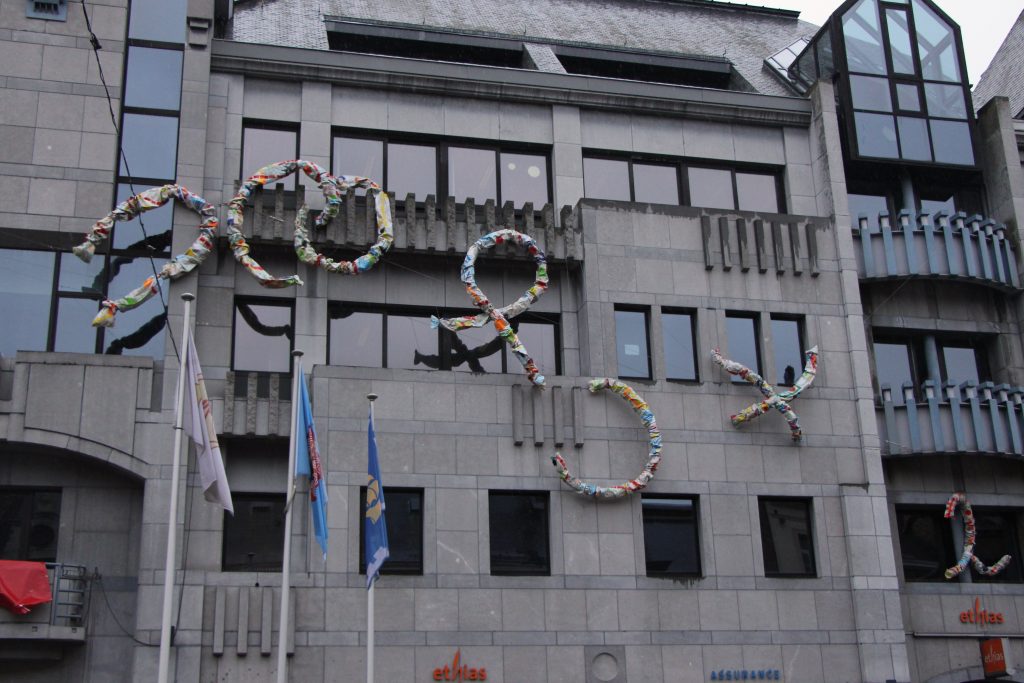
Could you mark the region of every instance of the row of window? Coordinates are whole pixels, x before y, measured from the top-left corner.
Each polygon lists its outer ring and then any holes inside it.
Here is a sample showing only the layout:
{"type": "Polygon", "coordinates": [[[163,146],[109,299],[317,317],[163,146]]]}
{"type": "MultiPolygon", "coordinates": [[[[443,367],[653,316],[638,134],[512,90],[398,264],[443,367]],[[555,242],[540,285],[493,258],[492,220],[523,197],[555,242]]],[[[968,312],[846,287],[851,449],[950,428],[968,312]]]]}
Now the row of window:
{"type": "Polygon", "coordinates": [[[900,330],[873,330],[874,341],[873,345],[876,376],[880,384],[888,384],[892,390],[892,401],[897,404],[904,404],[903,383],[912,383],[918,400],[924,397],[920,395],[922,383],[929,378],[936,380],[937,391],[949,381],[958,385],[968,381],[978,384],[992,380],[987,351],[988,338],[982,335],[958,336],[900,330]],[[937,368],[929,369],[929,355],[937,362],[937,368]]]}
{"type": "MultiPolygon", "coordinates": [[[[501,204],[511,200],[516,207],[531,201],[536,209],[551,201],[549,152],[534,146],[512,146],[385,134],[343,132],[332,137],[332,173],[365,176],[382,182],[385,189],[401,200],[410,192],[421,199],[430,194],[440,197],[454,197],[459,203],[471,197],[480,204],[490,198],[501,204]]],[[[695,164],[668,159],[642,159],[589,154],[584,157],[584,195],[589,198],[688,205],[729,210],[736,209],[777,213],[784,210],[785,204],[780,175],[775,171],[742,169],[721,165],[695,164]]],[[[265,164],[298,156],[298,129],[286,124],[250,121],[244,125],[240,176],[251,173],[265,164]]],[[[284,180],[286,190],[293,190],[297,179],[293,176],[284,180]]]]}
{"type": "MultiPolygon", "coordinates": [[[[651,309],[646,307],[615,306],[615,317],[618,375],[623,378],[648,379],[653,378],[649,338],[651,309]]],[[[660,311],[666,378],[670,380],[699,381],[697,355],[697,318],[695,310],[662,308],[660,311]]],[[[777,384],[791,386],[802,371],[804,342],[803,318],[772,313],[770,319],[777,384]]],[[[760,315],[750,312],[727,312],[725,318],[729,357],[761,375],[762,361],[762,341],[760,315]]],[[[743,382],[740,378],[733,376],[733,382],[743,382]]]]}

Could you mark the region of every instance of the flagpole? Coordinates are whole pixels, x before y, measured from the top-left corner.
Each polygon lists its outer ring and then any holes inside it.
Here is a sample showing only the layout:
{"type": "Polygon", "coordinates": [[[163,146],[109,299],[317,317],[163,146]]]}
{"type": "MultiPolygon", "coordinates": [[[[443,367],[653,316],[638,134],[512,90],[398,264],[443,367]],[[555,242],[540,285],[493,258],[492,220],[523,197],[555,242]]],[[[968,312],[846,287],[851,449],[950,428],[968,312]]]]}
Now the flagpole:
{"type": "Polygon", "coordinates": [[[284,528],[284,541],[282,569],[281,601],[279,619],[279,641],[277,661],[277,683],[287,683],[287,635],[290,605],[290,574],[292,507],[295,492],[296,426],[299,407],[298,389],[301,378],[301,359],[303,351],[295,350],[291,352],[294,359],[292,371],[293,376],[291,422],[289,444],[289,451],[284,528]]]}
{"type": "Polygon", "coordinates": [[[176,393],[172,467],[172,476],[168,518],[161,630],[158,675],[158,683],[167,683],[169,675],[171,636],[171,618],[176,558],[176,544],[178,493],[180,486],[180,472],[184,390],[188,352],[191,303],[196,297],[191,293],[184,293],[180,296],[184,303],[183,325],[176,393]]]}
{"type": "MultiPolygon", "coordinates": [[[[374,649],[375,645],[374,641],[375,629],[374,616],[375,612],[374,599],[375,580],[371,580],[367,595],[367,648],[366,677],[367,683],[374,683],[374,649]]],[[[374,411],[374,402],[378,398],[377,394],[369,393],[367,397],[370,407],[370,422],[373,423],[374,411]]],[[[364,511],[366,507],[366,500],[362,500],[364,511]]],[[[367,552],[367,562],[369,563],[369,555],[367,552]]],[[[369,495],[369,489],[366,494],[369,495]]]]}

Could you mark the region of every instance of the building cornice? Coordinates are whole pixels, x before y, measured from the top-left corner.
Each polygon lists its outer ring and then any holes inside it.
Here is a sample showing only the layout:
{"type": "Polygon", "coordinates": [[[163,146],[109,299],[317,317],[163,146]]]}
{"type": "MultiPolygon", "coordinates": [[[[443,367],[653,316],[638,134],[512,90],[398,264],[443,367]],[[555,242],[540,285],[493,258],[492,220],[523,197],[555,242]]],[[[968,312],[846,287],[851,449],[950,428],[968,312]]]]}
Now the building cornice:
{"type": "Polygon", "coordinates": [[[279,80],[310,80],[357,87],[536,104],[556,104],[661,115],[674,115],[759,125],[808,127],[811,119],[811,101],[801,98],[660,84],[528,70],[255,44],[215,39],[212,46],[211,69],[216,72],[279,80]]]}

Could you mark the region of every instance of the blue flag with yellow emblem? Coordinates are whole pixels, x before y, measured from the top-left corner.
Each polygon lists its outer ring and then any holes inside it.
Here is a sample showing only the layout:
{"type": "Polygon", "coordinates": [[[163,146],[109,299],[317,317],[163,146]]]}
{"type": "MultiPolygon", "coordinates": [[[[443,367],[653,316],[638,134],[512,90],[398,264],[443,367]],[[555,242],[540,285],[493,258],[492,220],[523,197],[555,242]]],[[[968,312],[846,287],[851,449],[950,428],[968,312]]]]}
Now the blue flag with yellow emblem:
{"type": "Polygon", "coordinates": [[[373,421],[373,413],[371,408],[368,427],[368,480],[366,492],[364,527],[367,585],[368,590],[379,574],[380,568],[389,555],[388,539],[384,513],[385,509],[384,491],[381,483],[380,470],[373,421]]]}

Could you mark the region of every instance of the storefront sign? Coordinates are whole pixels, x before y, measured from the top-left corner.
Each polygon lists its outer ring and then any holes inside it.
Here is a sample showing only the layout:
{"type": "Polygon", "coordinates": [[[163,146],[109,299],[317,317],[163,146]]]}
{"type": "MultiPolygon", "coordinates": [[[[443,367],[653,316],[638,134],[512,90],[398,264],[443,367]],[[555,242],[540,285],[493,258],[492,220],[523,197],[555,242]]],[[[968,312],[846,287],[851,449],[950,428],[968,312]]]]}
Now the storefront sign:
{"type": "Polygon", "coordinates": [[[435,668],[432,675],[434,681],[487,681],[487,673],[485,668],[477,668],[466,665],[461,662],[461,650],[457,650],[451,663],[438,668],[435,668]]]}
{"type": "Polygon", "coordinates": [[[961,612],[960,617],[960,622],[966,624],[968,623],[981,625],[992,624],[1004,624],[1004,617],[1002,613],[981,609],[980,602],[980,598],[976,598],[973,610],[961,612]]]}
{"type": "Polygon", "coordinates": [[[1005,657],[1003,640],[1000,638],[993,638],[981,641],[980,645],[984,672],[986,678],[992,678],[1004,676],[1008,674],[1006,657],[1005,657]]]}
{"type": "Polygon", "coordinates": [[[777,669],[721,669],[716,671],[713,670],[710,675],[710,680],[715,681],[741,681],[772,680],[777,681],[781,680],[781,672],[777,669]]]}

